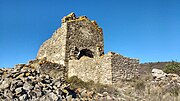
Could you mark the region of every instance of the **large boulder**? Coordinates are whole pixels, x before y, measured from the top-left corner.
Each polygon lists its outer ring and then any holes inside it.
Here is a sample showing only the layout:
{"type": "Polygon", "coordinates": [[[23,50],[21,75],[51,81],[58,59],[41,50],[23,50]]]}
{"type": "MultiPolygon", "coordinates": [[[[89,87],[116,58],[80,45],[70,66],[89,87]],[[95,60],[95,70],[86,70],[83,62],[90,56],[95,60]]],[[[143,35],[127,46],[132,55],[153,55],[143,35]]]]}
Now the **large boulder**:
{"type": "Polygon", "coordinates": [[[166,79],[164,78],[168,75],[162,71],[163,70],[157,69],[152,69],[152,75],[154,79],[166,79]]]}

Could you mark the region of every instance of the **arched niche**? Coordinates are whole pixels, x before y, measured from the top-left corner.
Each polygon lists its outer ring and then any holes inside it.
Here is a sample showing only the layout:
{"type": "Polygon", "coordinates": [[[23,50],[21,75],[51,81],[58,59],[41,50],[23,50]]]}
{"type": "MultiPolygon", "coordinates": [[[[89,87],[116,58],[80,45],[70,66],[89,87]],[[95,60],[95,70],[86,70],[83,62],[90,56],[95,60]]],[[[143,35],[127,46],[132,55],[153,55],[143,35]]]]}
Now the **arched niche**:
{"type": "Polygon", "coordinates": [[[84,56],[86,56],[92,58],[94,57],[93,52],[91,50],[87,49],[83,49],[81,50],[80,50],[78,54],[78,58],[76,59],[79,59],[84,56]]]}

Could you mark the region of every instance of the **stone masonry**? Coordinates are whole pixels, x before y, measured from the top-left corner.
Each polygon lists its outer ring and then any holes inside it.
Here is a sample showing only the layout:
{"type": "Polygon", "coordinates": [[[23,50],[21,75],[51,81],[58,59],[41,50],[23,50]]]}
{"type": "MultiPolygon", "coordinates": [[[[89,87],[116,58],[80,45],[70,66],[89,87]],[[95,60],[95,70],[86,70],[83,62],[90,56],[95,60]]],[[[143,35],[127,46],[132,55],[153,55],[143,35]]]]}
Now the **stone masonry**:
{"type": "Polygon", "coordinates": [[[130,79],[134,78],[137,74],[137,69],[139,65],[139,60],[135,59],[128,58],[116,53],[110,52],[108,54],[104,54],[104,47],[103,34],[102,30],[95,21],[91,21],[85,16],[76,17],[75,13],[70,13],[70,14],[66,16],[62,19],[62,23],[61,27],[56,30],[50,39],[49,39],[42,44],[39,50],[37,55],[37,59],[46,59],[46,60],[51,62],[60,64],[66,67],[67,75],[67,77],[77,76],[83,80],[85,81],[92,80],[97,83],[110,84],[118,83],[120,81],[124,79],[130,79]]]}
{"type": "Polygon", "coordinates": [[[87,55],[91,57],[99,56],[103,54],[104,53],[103,38],[103,34],[101,28],[99,28],[95,21],[90,21],[86,16],[82,16],[77,18],[76,17],[74,13],[72,13],[62,19],[62,23],[61,27],[57,29],[54,33],[52,37],[45,42],[43,44],[40,48],[37,57],[39,59],[45,58],[49,61],[61,64],[65,66],[68,66],[68,61],[73,58],[81,58],[76,55],[81,52],[81,53],[79,56],[87,55]]]}
{"type": "Polygon", "coordinates": [[[69,63],[68,75],[69,77],[73,76],[77,76],[83,80],[86,81],[92,80],[96,83],[109,84],[116,84],[121,82],[121,80],[129,80],[137,76],[137,69],[139,65],[139,61],[136,59],[132,59],[125,57],[122,56],[122,55],[111,52],[107,53],[109,54],[102,55],[104,56],[94,58],[84,57],[79,60],[70,60],[69,63]]]}

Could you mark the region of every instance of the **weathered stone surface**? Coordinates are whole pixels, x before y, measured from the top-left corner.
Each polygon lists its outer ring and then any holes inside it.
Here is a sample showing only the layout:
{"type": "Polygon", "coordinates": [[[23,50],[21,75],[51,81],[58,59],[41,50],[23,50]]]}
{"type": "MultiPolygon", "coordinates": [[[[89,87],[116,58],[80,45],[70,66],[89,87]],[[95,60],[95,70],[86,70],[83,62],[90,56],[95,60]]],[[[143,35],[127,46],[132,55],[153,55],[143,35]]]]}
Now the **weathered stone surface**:
{"type": "Polygon", "coordinates": [[[119,81],[124,80],[131,80],[135,78],[139,75],[138,71],[139,65],[139,61],[140,60],[136,59],[125,57],[119,54],[111,52],[107,53],[110,54],[112,58],[111,62],[112,74],[112,81],[114,84],[118,83],[122,83],[119,81]]]}
{"type": "Polygon", "coordinates": [[[66,77],[77,76],[85,81],[91,80],[105,84],[107,84],[118,83],[120,80],[125,79],[129,80],[133,78],[134,78],[137,73],[137,68],[139,65],[139,60],[130,58],[124,57],[119,54],[117,54],[110,52],[108,54],[104,55],[104,47],[103,34],[102,30],[95,21],[91,21],[85,16],[76,17],[75,13],[70,13],[70,14],[66,16],[62,19],[62,23],[61,27],[56,30],[50,39],[49,39],[42,44],[39,50],[37,55],[37,59],[43,59],[51,62],[60,64],[64,66],[64,73],[62,72],[56,73],[54,72],[59,71],[57,65],[53,66],[42,62],[42,63],[43,64],[38,67],[43,67],[41,70],[52,75],[54,74],[63,75],[66,77]]]}
{"type": "Polygon", "coordinates": [[[10,85],[10,83],[7,78],[4,82],[3,80],[1,86],[0,84],[0,89],[5,89],[9,87],[10,85]]]}
{"type": "Polygon", "coordinates": [[[72,99],[72,95],[70,95],[66,97],[67,101],[71,101],[72,99]]]}
{"type": "Polygon", "coordinates": [[[30,86],[32,85],[27,82],[25,82],[23,86],[23,89],[29,91],[27,90],[31,90],[35,87],[32,86],[30,86]]]}
{"type": "Polygon", "coordinates": [[[37,89],[33,91],[35,92],[37,97],[41,97],[43,93],[42,92],[40,89],[37,89]]]}
{"type": "Polygon", "coordinates": [[[58,96],[52,92],[48,94],[50,95],[48,96],[52,99],[54,100],[52,101],[58,101],[58,96]]]}
{"type": "Polygon", "coordinates": [[[18,98],[20,99],[18,100],[22,101],[26,101],[28,96],[26,95],[28,94],[24,94],[18,98]]]}
{"type": "Polygon", "coordinates": [[[98,83],[108,84],[112,84],[112,80],[111,63],[111,59],[107,56],[106,55],[101,58],[97,58],[95,59],[87,57],[83,57],[79,60],[70,60],[69,63],[68,77],[77,76],[79,78],[80,78],[85,81],[93,80],[95,83],[100,82],[98,83]],[[75,64],[77,65],[74,65],[75,64]]]}
{"type": "Polygon", "coordinates": [[[84,98],[85,98],[89,95],[87,95],[87,90],[83,90],[81,93],[81,97],[84,98]]]}
{"type": "Polygon", "coordinates": [[[20,94],[22,91],[22,87],[18,87],[20,88],[16,88],[15,91],[16,95],[20,94]]]}
{"type": "Polygon", "coordinates": [[[152,69],[152,75],[154,78],[161,79],[165,78],[167,74],[162,71],[163,70],[157,69],[152,69]]]}
{"type": "Polygon", "coordinates": [[[92,80],[97,83],[98,82],[104,84],[109,84],[118,83],[122,80],[128,80],[132,79],[139,74],[137,70],[139,65],[139,61],[136,59],[132,59],[125,57],[122,56],[122,55],[109,52],[110,53],[103,55],[105,56],[93,58],[83,57],[79,60],[70,60],[69,62],[68,77],[75,76],[82,79],[82,80],[87,81],[92,80]]]}
{"type": "Polygon", "coordinates": [[[40,48],[38,53],[37,58],[40,59],[44,58],[44,57],[49,61],[61,64],[65,66],[67,66],[68,63],[67,63],[70,58],[70,57],[75,56],[76,59],[77,57],[79,51],[80,54],[78,55],[82,55],[85,54],[94,57],[98,55],[102,55],[104,52],[103,38],[103,34],[101,30],[94,21],[92,23],[86,16],[76,17],[74,13],[71,13],[71,14],[67,16],[62,19],[62,24],[60,28],[55,31],[52,37],[45,42],[43,44],[40,48]],[[72,51],[75,47],[77,48],[77,52],[72,51]],[[89,53],[86,53],[88,49],[89,53]]]}
{"type": "Polygon", "coordinates": [[[180,79],[179,75],[171,73],[168,73],[170,74],[165,75],[173,81],[180,81],[180,79]]]}
{"type": "Polygon", "coordinates": [[[1,68],[0,70],[0,74],[1,76],[4,72],[1,68]]]}
{"type": "Polygon", "coordinates": [[[105,97],[109,95],[108,94],[107,92],[103,92],[103,96],[105,97]]]}
{"type": "MultiPolygon", "coordinates": [[[[40,69],[41,70],[39,73],[37,72],[39,69],[34,69],[35,67],[33,66],[40,66],[36,63],[32,62],[26,65],[16,65],[16,67],[15,68],[7,69],[2,69],[2,73],[3,72],[0,76],[4,78],[0,79],[0,100],[7,101],[40,101],[38,100],[45,101],[43,100],[40,99],[44,99],[43,96],[45,96],[45,100],[46,101],[48,100],[51,101],[56,101],[61,100],[61,89],[63,89],[64,88],[60,86],[66,82],[62,79],[62,80],[60,79],[64,76],[60,76],[59,79],[52,78],[53,75],[47,73],[47,74],[42,70],[40,69]],[[6,71],[7,75],[3,75],[6,71]]],[[[48,65],[49,67],[48,68],[55,66],[59,66],[58,64],[54,64],[49,62],[44,62],[44,67],[48,65]]],[[[36,61],[38,60],[33,60],[36,61]]]]}
{"type": "MultiPolygon", "coordinates": [[[[29,61],[29,64],[30,66],[35,68],[37,70],[34,72],[31,71],[33,75],[36,75],[36,73],[47,74],[51,76],[51,77],[55,79],[62,78],[66,78],[66,74],[67,70],[66,72],[66,67],[61,65],[61,64],[54,63],[47,61],[45,60],[47,59],[39,60],[38,59],[36,60],[29,61]]],[[[33,71],[35,70],[33,69],[32,69],[33,71]]]]}

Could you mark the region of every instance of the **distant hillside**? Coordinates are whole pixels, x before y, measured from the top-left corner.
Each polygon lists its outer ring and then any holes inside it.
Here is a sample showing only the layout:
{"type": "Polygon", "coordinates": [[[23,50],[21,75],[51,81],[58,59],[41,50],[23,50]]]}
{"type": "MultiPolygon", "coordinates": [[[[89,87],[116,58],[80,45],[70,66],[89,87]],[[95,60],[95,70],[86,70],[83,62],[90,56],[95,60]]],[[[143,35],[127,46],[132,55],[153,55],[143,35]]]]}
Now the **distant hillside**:
{"type": "Polygon", "coordinates": [[[172,62],[150,62],[148,63],[144,63],[140,64],[140,69],[139,70],[140,74],[144,74],[151,73],[151,70],[154,68],[161,69],[166,65],[172,62]]]}

